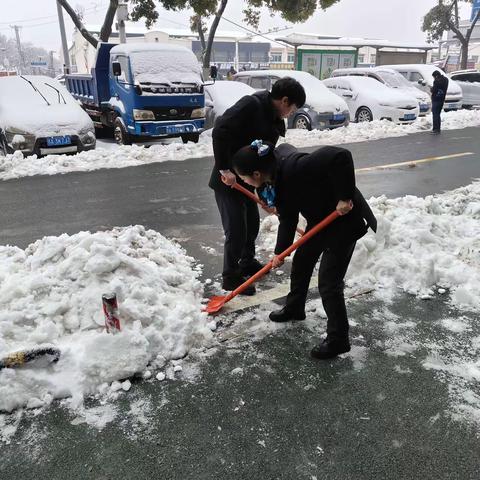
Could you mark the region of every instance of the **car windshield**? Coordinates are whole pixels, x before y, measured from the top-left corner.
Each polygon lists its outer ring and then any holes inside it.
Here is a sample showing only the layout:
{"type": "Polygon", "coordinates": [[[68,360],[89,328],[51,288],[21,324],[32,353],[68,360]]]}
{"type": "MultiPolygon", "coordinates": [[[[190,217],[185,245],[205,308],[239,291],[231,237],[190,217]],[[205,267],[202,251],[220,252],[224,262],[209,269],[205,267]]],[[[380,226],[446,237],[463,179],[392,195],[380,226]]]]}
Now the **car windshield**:
{"type": "Polygon", "coordinates": [[[390,72],[384,71],[378,71],[377,73],[389,87],[396,88],[402,88],[406,87],[411,88],[411,84],[401,74],[397,73],[390,72]]]}
{"type": "Polygon", "coordinates": [[[174,50],[170,51],[162,50],[160,51],[154,51],[134,52],[130,54],[130,60],[132,71],[134,81],[141,83],[151,83],[171,85],[186,84],[198,85],[202,83],[201,76],[201,70],[197,60],[193,53],[186,51],[180,51],[174,50]]]}

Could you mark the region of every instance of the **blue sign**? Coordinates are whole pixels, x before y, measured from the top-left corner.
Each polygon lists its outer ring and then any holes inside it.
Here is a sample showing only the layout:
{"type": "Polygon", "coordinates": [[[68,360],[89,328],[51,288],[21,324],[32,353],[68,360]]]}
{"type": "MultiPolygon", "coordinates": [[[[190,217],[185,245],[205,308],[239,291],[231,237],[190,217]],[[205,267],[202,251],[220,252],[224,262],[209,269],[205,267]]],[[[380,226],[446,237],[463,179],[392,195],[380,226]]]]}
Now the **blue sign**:
{"type": "Polygon", "coordinates": [[[31,66],[47,66],[47,62],[43,61],[33,61],[29,64],[31,64],[31,66]]]}
{"type": "Polygon", "coordinates": [[[474,0],[472,8],[471,16],[470,21],[472,23],[475,18],[480,9],[480,0],[474,0]]]}

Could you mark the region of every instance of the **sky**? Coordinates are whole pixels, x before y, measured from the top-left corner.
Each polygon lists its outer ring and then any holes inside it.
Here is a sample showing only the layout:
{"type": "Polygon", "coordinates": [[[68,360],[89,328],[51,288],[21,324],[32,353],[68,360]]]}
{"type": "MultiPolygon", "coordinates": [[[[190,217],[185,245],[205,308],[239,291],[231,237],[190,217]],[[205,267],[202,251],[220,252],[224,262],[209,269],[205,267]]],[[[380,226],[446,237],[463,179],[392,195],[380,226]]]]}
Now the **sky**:
{"type": "MultiPolygon", "coordinates": [[[[430,8],[436,4],[438,0],[341,0],[338,4],[325,11],[319,10],[304,24],[288,24],[277,15],[272,18],[266,10],[260,22],[260,31],[265,32],[272,28],[292,27],[284,31],[278,35],[286,35],[295,31],[329,35],[386,39],[394,41],[423,42],[427,38],[421,30],[422,18],[430,8]]],[[[48,50],[60,51],[60,37],[55,0],[0,0],[0,33],[12,38],[14,34],[9,25],[21,25],[20,33],[22,42],[31,42],[48,50]]],[[[85,24],[101,24],[105,13],[108,0],[70,0],[72,7],[81,6],[85,9],[85,24]]],[[[189,12],[169,12],[161,9],[159,27],[179,28],[188,27],[189,12]]],[[[239,0],[230,0],[223,17],[242,24],[242,11],[244,2],[239,0]]],[[[219,30],[241,30],[225,20],[221,20],[219,30]]],[[[73,24],[65,12],[67,38],[70,39],[73,31],[73,24]]],[[[464,7],[462,18],[469,18],[469,7],[464,7]]]]}

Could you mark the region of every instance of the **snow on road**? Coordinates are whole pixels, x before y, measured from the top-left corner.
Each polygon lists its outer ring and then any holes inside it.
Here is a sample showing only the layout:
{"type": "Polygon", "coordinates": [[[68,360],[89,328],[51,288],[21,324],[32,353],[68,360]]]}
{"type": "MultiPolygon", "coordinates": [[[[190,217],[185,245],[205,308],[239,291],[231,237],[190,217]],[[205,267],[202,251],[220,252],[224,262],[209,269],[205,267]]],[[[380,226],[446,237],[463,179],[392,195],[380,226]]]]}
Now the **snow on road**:
{"type": "MultiPolygon", "coordinates": [[[[83,152],[76,155],[50,155],[40,158],[33,156],[25,157],[19,152],[4,157],[0,156],[0,180],[4,180],[35,175],[51,175],[76,171],[90,171],[105,168],[120,168],[169,161],[180,161],[190,158],[197,158],[212,155],[211,129],[202,135],[198,144],[189,143],[185,145],[179,142],[175,142],[163,145],[158,143],[148,147],[138,145],[118,147],[110,145],[100,146],[95,151],[83,152]]],[[[417,119],[412,125],[397,125],[386,120],[351,125],[339,129],[326,131],[288,130],[284,140],[298,147],[302,147],[331,144],[335,145],[408,135],[431,129],[431,116],[417,119]]],[[[461,110],[442,114],[443,118],[442,128],[446,130],[463,128],[480,125],[480,110],[461,110]]]]}

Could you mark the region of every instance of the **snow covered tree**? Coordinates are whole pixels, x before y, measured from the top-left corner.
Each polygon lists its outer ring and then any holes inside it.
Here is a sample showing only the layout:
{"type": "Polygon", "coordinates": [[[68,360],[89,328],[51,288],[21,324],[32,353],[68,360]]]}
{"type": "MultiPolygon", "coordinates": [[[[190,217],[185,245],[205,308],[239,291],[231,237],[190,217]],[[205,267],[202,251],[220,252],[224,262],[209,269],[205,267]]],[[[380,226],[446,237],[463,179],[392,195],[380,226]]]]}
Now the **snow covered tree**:
{"type": "MultiPolygon", "coordinates": [[[[461,69],[467,69],[469,43],[476,24],[480,16],[480,9],[476,14],[473,20],[464,34],[460,28],[459,11],[459,0],[438,0],[438,4],[429,11],[425,16],[423,20],[422,30],[428,33],[429,41],[440,40],[446,31],[453,31],[461,46],[461,69]]],[[[461,3],[468,3],[472,4],[474,0],[466,0],[461,3]]]]}
{"type": "MultiPolygon", "coordinates": [[[[190,24],[193,31],[198,33],[203,48],[202,61],[204,68],[209,68],[213,42],[218,25],[227,5],[229,0],[160,0],[156,2],[166,9],[174,11],[189,10],[193,11],[190,24]],[[207,28],[207,22],[212,19],[211,24],[207,28]]],[[[340,0],[246,0],[244,12],[245,22],[253,27],[258,27],[260,16],[260,9],[266,6],[272,15],[278,13],[286,20],[294,23],[306,21],[319,8],[326,9],[340,0]]],[[[96,47],[99,41],[108,41],[112,31],[112,27],[119,0],[109,0],[109,4],[100,34],[98,38],[88,31],[77,13],[71,6],[67,0],[59,0],[59,2],[71,18],[77,28],[87,41],[96,47]]],[[[152,0],[130,0],[130,19],[134,21],[145,20],[146,26],[151,27],[157,20],[159,16],[156,3],[152,0]]]]}

